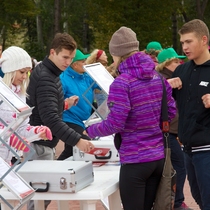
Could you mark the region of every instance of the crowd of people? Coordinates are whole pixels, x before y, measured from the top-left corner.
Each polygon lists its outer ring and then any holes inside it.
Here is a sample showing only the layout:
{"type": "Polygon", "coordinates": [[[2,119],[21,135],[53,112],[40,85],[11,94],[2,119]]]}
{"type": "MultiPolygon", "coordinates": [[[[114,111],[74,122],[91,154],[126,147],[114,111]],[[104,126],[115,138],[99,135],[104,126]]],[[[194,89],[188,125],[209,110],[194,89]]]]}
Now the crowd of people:
{"type": "MultiPolygon", "coordinates": [[[[9,87],[31,107],[34,107],[32,113],[16,131],[24,138],[37,134],[33,141],[27,142],[36,151],[31,160],[55,160],[54,150],[59,140],[65,142],[65,147],[58,160],[63,160],[73,155],[73,146],[77,147],[84,152],[90,152],[95,146],[90,140],[94,138],[118,134],[122,141],[119,149],[120,164],[119,187],[123,210],[152,210],[162,174],[165,159],[163,138],[161,124],[161,113],[163,90],[162,79],[166,88],[168,114],[170,125],[169,136],[171,148],[171,162],[177,174],[174,210],[193,210],[185,204],[184,189],[184,184],[187,176],[193,198],[202,210],[210,210],[210,194],[208,181],[210,177],[208,166],[210,151],[210,95],[208,71],[210,64],[209,41],[209,31],[207,25],[199,19],[194,19],[184,24],[179,31],[181,45],[184,55],[179,55],[172,47],[164,48],[159,41],[150,41],[142,52],[136,34],[131,28],[123,26],[114,32],[109,42],[109,50],[113,63],[109,66],[106,51],[99,49],[95,49],[89,54],[85,54],[77,48],[77,44],[73,37],[66,33],[57,33],[51,44],[49,54],[40,62],[35,62],[24,49],[14,46],[9,47],[2,52],[0,60],[2,81],[9,87]],[[108,97],[104,94],[102,90],[84,70],[83,66],[92,63],[100,62],[115,79],[110,86],[108,97]],[[98,107],[106,99],[109,110],[107,118],[86,128],[83,122],[90,117],[92,111],[92,105],[96,100],[98,107]]],[[[28,156],[28,148],[13,134],[8,140],[8,144],[15,149],[22,150],[24,158],[28,156]]],[[[0,104],[0,117],[8,123],[16,117],[10,109],[0,104]]],[[[0,156],[10,164],[12,156],[7,147],[0,145],[0,156]]],[[[28,210],[34,210],[34,204],[31,200],[27,206],[28,210]]],[[[45,201],[45,209],[49,205],[50,201],[45,201]]],[[[0,129],[4,129],[4,125],[0,123],[0,129]]]]}

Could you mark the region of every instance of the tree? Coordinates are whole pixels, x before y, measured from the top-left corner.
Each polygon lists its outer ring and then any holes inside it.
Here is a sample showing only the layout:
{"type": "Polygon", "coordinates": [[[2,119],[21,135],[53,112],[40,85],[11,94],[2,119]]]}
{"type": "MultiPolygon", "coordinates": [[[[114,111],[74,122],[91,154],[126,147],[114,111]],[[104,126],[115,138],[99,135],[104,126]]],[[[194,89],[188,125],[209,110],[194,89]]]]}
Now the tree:
{"type": "Polygon", "coordinates": [[[196,0],[197,15],[198,18],[202,20],[204,20],[204,13],[207,6],[208,0],[202,0],[204,1],[200,0],[196,0]]]}
{"type": "MultiPolygon", "coordinates": [[[[28,17],[34,17],[36,13],[35,11],[36,11],[34,6],[33,1],[19,0],[0,0],[1,9],[0,16],[0,26],[1,38],[4,44],[4,48],[13,43],[11,35],[20,39],[20,36],[17,35],[23,33],[26,29],[24,26],[25,22],[28,17]]],[[[22,43],[18,43],[19,46],[22,43]]]]}
{"type": "Polygon", "coordinates": [[[59,33],[57,32],[61,32],[61,28],[60,24],[61,20],[60,22],[61,18],[61,9],[60,0],[54,0],[54,34],[59,33]]]}
{"type": "Polygon", "coordinates": [[[88,10],[89,14],[89,24],[94,33],[96,39],[95,42],[96,45],[100,44],[107,49],[108,42],[110,39],[113,32],[117,30],[121,26],[126,26],[132,28],[136,32],[137,36],[140,41],[140,48],[143,50],[146,46],[148,42],[155,40],[161,42],[163,46],[170,47],[172,43],[172,39],[171,32],[172,24],[171,15],[174,9],[171,4],[178,5],[177,1],[172,1],[166,0],[164,3],[164,10],[162,9],[162,0],[142,0],[119,1],[114,0],[106,1],[88,0],[90,6],[88,10]]]}
{"type": "Polygon", "coordinates": [[[178,30],[185,22],[195,18],[203,19],[208,25],[210,22],[210,14],[207,12],[210,8],[209,0],[164,0],[164,4],[162,0],[131,0],[127,1],[111,0],[83,0],[81,1],[75,0],[0,0],[1,7],[0,20],[0,37],[7,46],[13,43],[17,44],[17,40],[22,40],[24,36],[24,43],[18,43],[18,45],[24,44],[27,50],[30,54],[38,59],[43,59],[49,50],[49,45],[56,32],[66,32],[72,35],[76,41],[79,49],[86,53],[91,51],[95,48],[100,48],[108,52],[108,43],[113,33],[122,26],[126,26],[131,28],[135,31],[140,42],[140,50],[143,50],[150,41],[159,41],[163,47],[169,47],[173,46],[178,52],[181,52],[181,47],[178,40],[178,30]]]}

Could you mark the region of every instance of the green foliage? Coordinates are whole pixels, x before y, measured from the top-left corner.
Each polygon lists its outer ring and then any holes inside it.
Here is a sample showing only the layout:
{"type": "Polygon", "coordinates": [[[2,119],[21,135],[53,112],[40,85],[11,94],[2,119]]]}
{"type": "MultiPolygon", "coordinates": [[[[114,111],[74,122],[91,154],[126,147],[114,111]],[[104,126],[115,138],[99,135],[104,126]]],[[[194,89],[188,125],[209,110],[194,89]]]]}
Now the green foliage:
{"type": "Polygon", "coordinates": [[[29,41],[27,42],[26,40],[25,45],[25,50],[29,53],[31,57],[36,58],[38,61],[43,60],[43,59],[47,54],[45,50],[43,51],[44,50],[40,47],[39,43],[34,41],[35,42],[29,42],[29,41]]]}
{"type": "MultiPolygon", "coordinates": [[[[136,32],[137,36],[140,41],[140,47],[142,50],[146,47],[147,43],[153,40],[161,41],[167,44],[171,38],[169,33],[163,33],[163,31],[169,31],[171,11],[171,7],[166,8],[167,12],[163,12],[162,7],[159,6],[162,1],[156,1],[152,0],[148,1],[146,0],[138,1],[140,0],[120,1],[114,1],[116,0],[108,1],[97,1],[89,0],[89,10],[88,8],[89,16],[89,24],[90,24],[95,36],[95,43],[91,43],[102,48],[108,50],[108,43],[113,33],[122,26],[130,27],[136,32]],[[92,5],[94,1],[94,7],[92,5]]],[[[163,8],[167,7],[166,3],[163,8]]]]}
{"type": "Polygon", "coordinates": [[[3,42],[5,46],[6,47],[7,47],[14,44],[20,46],[21,44],[20,40],[24,35],[24,34],[27,30],[24,25],[27,17],[35,17],[36,12],[33,1],[31,0],[25,1],[27,0],[0,0],[1,9],[0,16],[0,30],[1,42],[3,42]]]}
{"type": "MultiPolygon", "coordinates": [[[[184,22],[198,17],[197,1],[202,5],[206,1],[208,2],[204,12],[204,20],[209,26],[210,22],[210,14],[208,13],[210,6],[208,0],[164,0],[131,0],[127,1],[111,0],[60,0],[61,17],[60,22],[62,30],[67,32],[72,35],[78,44],[78,48],[86,53],[91,51],[96,48],[104,49],[108,54],[108,43],[113,33],[122,26],[126,26],[131,28],[135,31],[140,42],[140,50],[144,50],[149,41],[159,41],[163,47],[169,47],[175,45],[174,47],[181,51],[177,30],[182,26],[184,22]]],[[[31,55],[40,60],[49,52],[49,45],[54,36],[54,9],[54,0],[0,0],[1,9],[0,18],[0,35],[6,41],[6,45],[13,44],[23,45],[31,55]],[[38,41],[36,19],[38,16],[41,21],[40,25],[41,31],[41,39],[43,42],[38,41]],[[20,27],[15,29],[14,24],[20,27]],[[25,42],[17,42],[17,39],[25,42]]]]}
{"type": "Polygon", "coordinates": [[[89,35],[87,31],[84,29],[86,29],[85,26],[87,22],[87,17],[85,0],[80,1],[76,0],[67,0],[65,9],[63,13],[63,17],[65,21],[66,21],[68,25],[67,32],[74,37],[74,38],[78,44],[78,49],[79,47],[82,51],[84,47],[85,48],[84,44],[85,40],[89,35]],[[65,16],[64,14],[65,12],[65,16]]]}

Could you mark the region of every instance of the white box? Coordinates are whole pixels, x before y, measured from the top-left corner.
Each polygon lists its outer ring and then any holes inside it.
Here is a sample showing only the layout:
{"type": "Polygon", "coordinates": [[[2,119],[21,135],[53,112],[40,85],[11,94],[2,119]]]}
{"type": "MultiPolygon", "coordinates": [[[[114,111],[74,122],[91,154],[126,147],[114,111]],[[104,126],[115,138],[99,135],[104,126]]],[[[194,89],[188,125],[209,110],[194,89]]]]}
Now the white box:
{"type": "Polygon", "coordinates": [[[94,178],[92,162],[88,161],[69,161],[47,160],[35,160],[26,162],[18,171],[18,174],[32,186],[38,192],[69,192],[74,193],[84,188],[94,181],[94,178]]]}
{"type": "Polygon", "coordinates": [[[101,137],[101,138],[97,140],[93,140],[91,141],[94,145],[95,147],[100,148],[108,148],[111,150],[107,153],[108,154],[104,156],[100,156],[84,153],[84,152],[79,150],[76,146],[74,147],[73,148],[73,160],[76,161],[89,161],[100,162],[115,161],[119,161],[119,154],[114,145],[114,143],[113,136],[109,136],[107,137],[101,137]]]}

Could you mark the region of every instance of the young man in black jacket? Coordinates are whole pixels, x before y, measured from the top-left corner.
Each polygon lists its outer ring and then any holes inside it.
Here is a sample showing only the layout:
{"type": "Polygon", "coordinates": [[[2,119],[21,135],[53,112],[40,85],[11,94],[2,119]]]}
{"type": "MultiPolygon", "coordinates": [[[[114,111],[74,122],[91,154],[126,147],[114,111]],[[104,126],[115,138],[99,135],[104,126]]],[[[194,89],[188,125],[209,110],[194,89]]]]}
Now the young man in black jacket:
{"type": "Polygon", "coordinates": [[[178,104],[179,116],[179,122],[178,135],[180,140],[184,147],[185,158],[187,174],[192,194],[193,197],[198,204],[201,210],[210,210],[210,204],[209,200],[210,196],[210,166],[209,168],[210,162],[210,56],[208,48],[209,38],[209,30],[205,23],[201,20],[195,19],[184,24],[179,31],[181,44],[184,52],[188,58],[189,61],[177,67],[173,74],[173,78],[168,80],[174,90],[174,95],[178,104]]]}
{"type": "MultiPolygon", "coordinates": [[[[65,33],[57,33],[52,42],[49,55],[39,64],[34,69],[30,76],[30,82],[27,91],[28,96],[27,99],[27,103],[30,107],[34,107],[34,108],[30,117],[30,124],[35,126],[36,125],[44,125],[49,127],[52,133],[53,137],[52,141],[47,141],[41,140],[33,142],[31,145],[36,152],[32,159],[37,160],[54,160],[54,149],[58,143],[59,139],[68,144],[72,146],[77,146],[81,151],[88,152],[95,147],[93,144],[87,140],[81,138],[81,135],[76,132],[66,124],[66,123],[62,121],[62,114],[64,110],[70,108],[73,104],[74,106],[79,98],[75,96],[65,99],[65,101],[59,76],[71,63],[75,55],[77,45],[75,41],[69,34],[65,33]]],[[[33,209],[33,207],[28,207],[29,210],[33,209]]]]}

